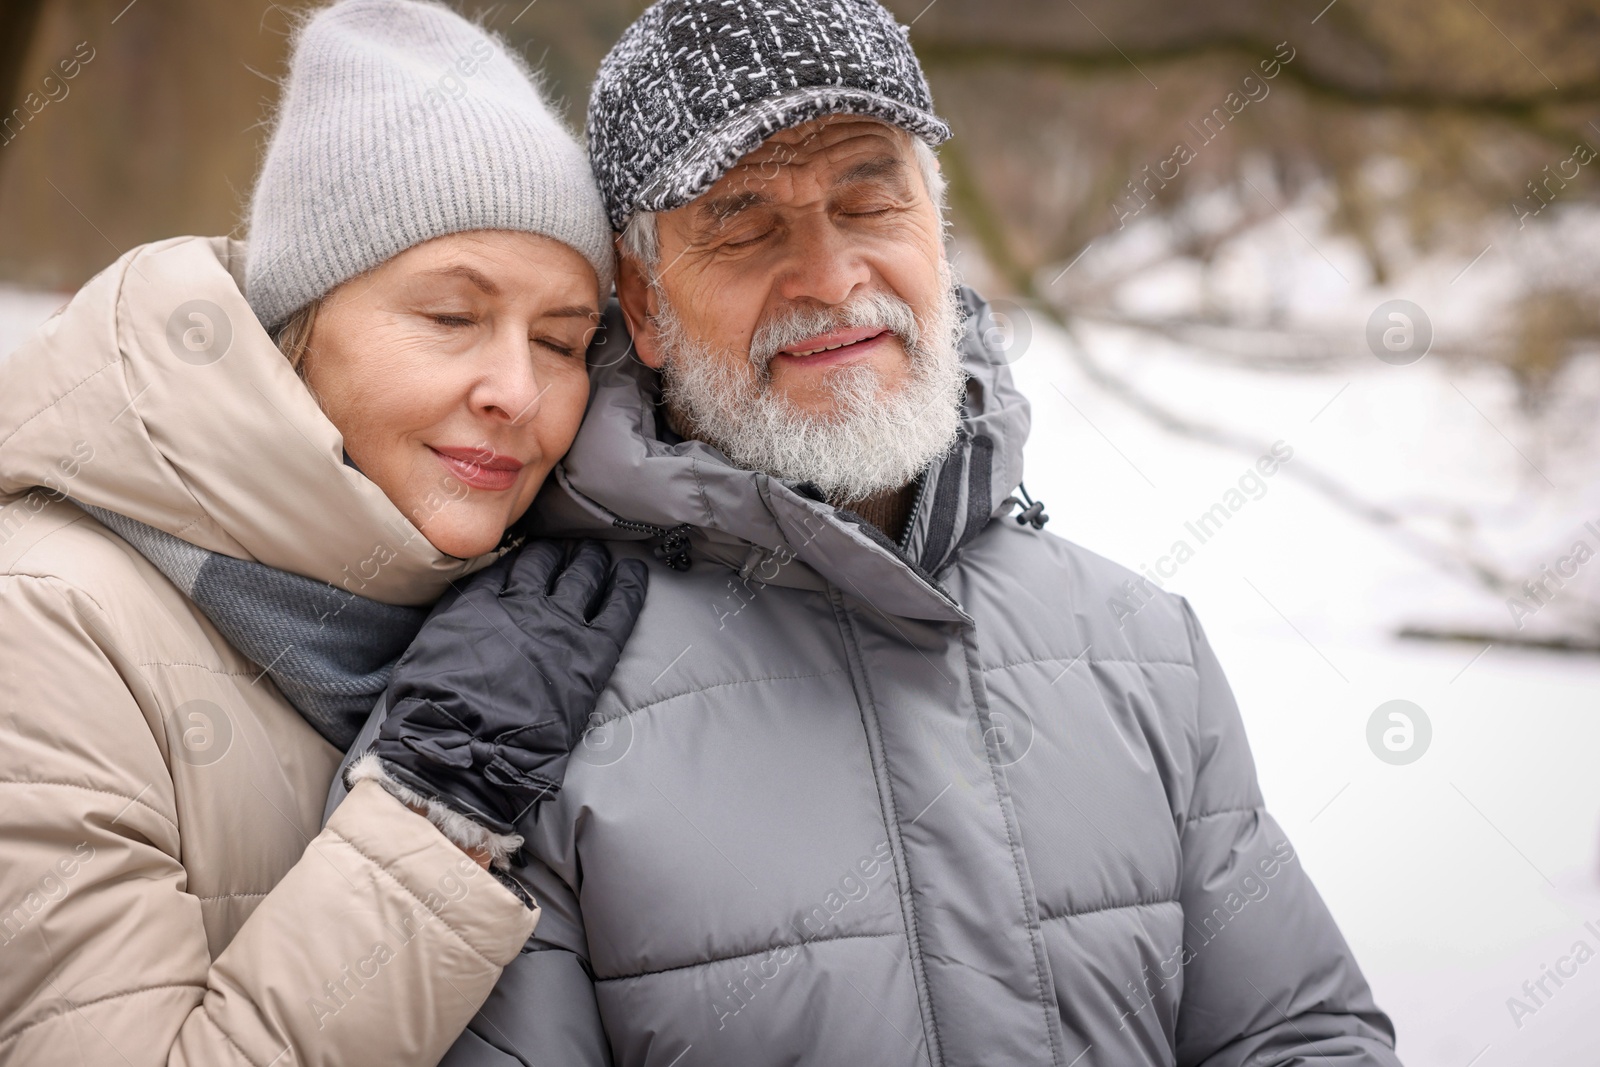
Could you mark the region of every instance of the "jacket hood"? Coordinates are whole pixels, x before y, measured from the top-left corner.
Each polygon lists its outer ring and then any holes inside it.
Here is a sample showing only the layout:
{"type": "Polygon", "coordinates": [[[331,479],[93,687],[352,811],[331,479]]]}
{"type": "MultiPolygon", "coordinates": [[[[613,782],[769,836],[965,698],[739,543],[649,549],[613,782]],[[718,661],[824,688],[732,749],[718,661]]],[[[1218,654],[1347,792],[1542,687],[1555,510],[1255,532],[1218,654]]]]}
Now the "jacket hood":
{"type": "Polygon", "coordinates": [[[659,431],[660,378],[632,355],[631,339],[615,301],[606,310],[604,337],[591,351],[592,398],[588,414],[573,446],[534,505],[528,522],[538,535],[630,539],[687,534],[690,555],[731,565],[745,581],[820,589],[824,581],[895,616],[966,622],[965,612],[937,585],[936,575],[991,518],[1007,513],[1015,503],[1009,494],[1022,480],[1022,452],[1031,421],[1028,403],[1014,386],[1004,352],[985,340],[997,336],[987,303],[963,288],[967,327],[961,345],[968,383],[958,443],[927,470],[900,546],[808,493],[806,487],[735,467],[720,451],[700,441],[671,442],[659,431]]]}
{"type": "Polygon", "coordinates": [[[39,486],[152,526],[202,548],[334,584],[365,597],[392,604],[423,604],[439,597],[451,579],[484,565],[491,557],[465,561],[438,552],[374,483],[343,461],[343,439],[255,317],[243,295],[244,244],[224,238],[184,237],[136,248],[86,284],[69,304],[0,364],[0,501],[39,486]]]}

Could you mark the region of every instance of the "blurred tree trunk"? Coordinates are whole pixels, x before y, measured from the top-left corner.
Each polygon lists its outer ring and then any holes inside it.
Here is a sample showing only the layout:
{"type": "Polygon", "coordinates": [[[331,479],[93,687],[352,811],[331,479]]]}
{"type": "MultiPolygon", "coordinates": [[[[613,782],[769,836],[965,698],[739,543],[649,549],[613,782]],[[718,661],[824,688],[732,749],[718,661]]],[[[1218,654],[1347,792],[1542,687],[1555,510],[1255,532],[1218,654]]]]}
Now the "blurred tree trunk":
{"type": "Polygon", "coordinates": [[[69,292],[132,246],[181,234],[225,234],[238,232],[277,87],[293,13],[305,3],[228,4],[210,0],[164,0],[160,3],[119,0],[44,0],[23,65],[25,78],[12,91],[49,98],[47,106],[29,118],[21,134],[0,151],[0,280],[69,292]],[[69,59],[78,73],[50,79],[61,88],[51,97],[43,81],[69,59]]]}
{"type": "MultiPolygon", "coordinates": [[[[44,0],[0,0],[0,121],[10,114],[13,108],[19,106],[23,94],[21,87],[27,57],[44,5],[44,0]]],[[[0,166],[5,162],[0,156],[0,166]]]]}

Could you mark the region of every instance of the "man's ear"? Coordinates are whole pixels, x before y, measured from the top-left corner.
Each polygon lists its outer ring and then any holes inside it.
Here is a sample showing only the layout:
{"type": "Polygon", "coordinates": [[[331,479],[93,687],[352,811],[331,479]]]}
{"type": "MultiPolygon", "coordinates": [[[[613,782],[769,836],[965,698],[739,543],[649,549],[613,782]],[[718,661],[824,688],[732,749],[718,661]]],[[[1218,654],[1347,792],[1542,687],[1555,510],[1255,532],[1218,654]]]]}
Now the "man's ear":
{"type": "Polygon", "coordinates": [[[619,264],[616,287],[619,304],[626,320],[637,356],[648,367],[659,370],[664,362],[656,324],[657,298],[644,269],[634,257],[624,253],[619,255],[619,264]]]}

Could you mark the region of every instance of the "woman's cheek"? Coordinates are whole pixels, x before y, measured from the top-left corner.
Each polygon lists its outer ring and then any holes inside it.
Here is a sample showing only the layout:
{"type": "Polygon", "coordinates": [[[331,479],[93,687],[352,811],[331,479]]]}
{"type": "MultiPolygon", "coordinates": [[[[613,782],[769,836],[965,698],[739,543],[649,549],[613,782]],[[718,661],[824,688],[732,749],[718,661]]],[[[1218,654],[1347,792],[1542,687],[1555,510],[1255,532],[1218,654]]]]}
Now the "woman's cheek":
{"type": "Polygon", "coordinates": [[[540,431],[540,444],[546,453],[554,452],[556,460],[570,447],[584,416],[589,395],[587,370],[581,363],[574,367],[563,368],[562,373],[553,381],[536,426],[540,431]]]}

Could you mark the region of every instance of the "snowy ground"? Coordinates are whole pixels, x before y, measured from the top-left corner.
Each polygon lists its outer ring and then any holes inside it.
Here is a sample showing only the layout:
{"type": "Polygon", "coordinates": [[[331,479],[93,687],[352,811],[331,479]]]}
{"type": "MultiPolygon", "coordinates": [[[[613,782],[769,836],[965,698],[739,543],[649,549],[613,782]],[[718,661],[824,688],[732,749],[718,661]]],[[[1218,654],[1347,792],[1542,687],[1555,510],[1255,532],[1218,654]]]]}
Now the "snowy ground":
{"type": "MultiPolygon", "coordinates": [[[[1594,1064],[1600,1003],[1600,962],[1588,960],[1518,1021],[1506,1005],[1581,940],[1600,950],[1600,885],[1600,658],[1400,640],[1391,635],[1408,622],[1453,622],[1507,628],[1505,604],[1421,563],[1385,535],[1334,507],[1296,478],[1296,464],[1332,471],[1381,501],[1433,495],[1471,498],[1502,540],[1522,547],[1531,574],[1579,536],[1584,518],[1600,523],[1592,454],[1540,454],[1538,474],[1495,425],[1510,425],[1510,394],[1494,373],[1448,370],[1437,360],[1399,368],[1370,360],[1318,376],[1277,376],[1220,367],[1104,329],[1086,337],[1106,365],[1185,413],[1289,445],[1294,456],[1202,546],[1184,526],[1224,499],[1257,458],[1169,435],[1092,384],[1067,356],[1064,341],[1035,319],[1032,340],[1014,367],[1034,406],[1035,429],[1028,453],[1028,489],[1049,506],[1052,530],[1132,567],[1153,566],[1182,538],[1196,551],[1165,584],[1193,600],[1232,681],[1247,723],[1267,798],[1319,885],[1396,1025],[1409,1067],[1576,1067],[1594,1064]],[[1425,756],[1406,766],[1384,764],[1367,746],[1367,721],[1378,705],[1393,699],[1412,700],[1428,715],[1434,735],[1425,756]],[[1530,490],[1530,479],[1548,476],[1563,488],[1530,490]]],[[[1350,311],[1352,336],[1359,339],[1371,296],[1346,292],[1302,248],[1277,283],[1308,287],[1311,300],[1350,311]]],[[[62,302],[61,296],[0,291],[0,359],[62,302]]],[[[1493,288],[1495,263],[1485,259],[1480,285],[1493,288]]],[[[1471,302],[1483,292],[1464,285],[1451,299],[1471,302]]],[[[1168,278],[1152,298],[1185,284],[1168,278]]]]}

